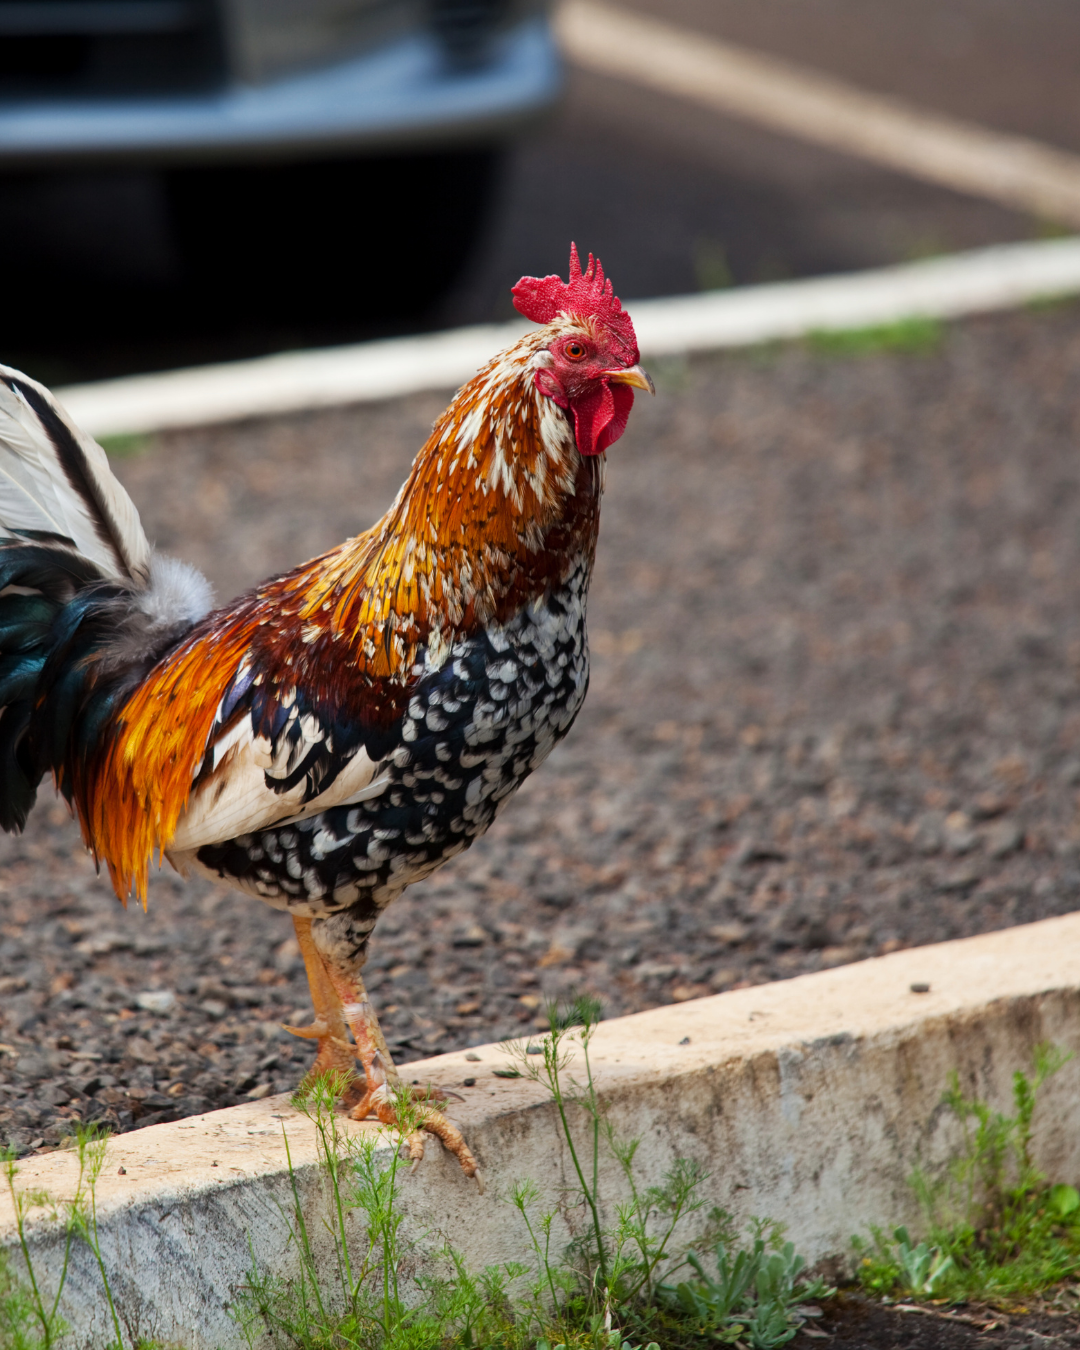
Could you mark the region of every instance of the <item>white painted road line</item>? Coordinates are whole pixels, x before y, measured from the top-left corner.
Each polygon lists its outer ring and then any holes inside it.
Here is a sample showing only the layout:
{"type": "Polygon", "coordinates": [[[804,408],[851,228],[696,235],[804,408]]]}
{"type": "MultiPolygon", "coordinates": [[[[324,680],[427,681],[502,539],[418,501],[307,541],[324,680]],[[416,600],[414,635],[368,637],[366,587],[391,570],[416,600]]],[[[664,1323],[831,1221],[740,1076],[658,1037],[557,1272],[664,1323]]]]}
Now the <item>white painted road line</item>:
{"type": "Polygon", "coordinates": [[[566,0],[556,14],[557,31],[567,56],[576,65],[648,87],[913,176],[1066,223],[1080,226],[1080,158],[1019,136],[1004,134],[907,105],[901,101],[865,91],[811,70],[591,0],[566,0]]]}
{"type": "MultiPolygon", "coordinates": [[[[913,317],[947,318],[1011,307],[1034,299],[1080,293],[1080,238],[1001,246],[872,271],[671,298],[629,302],[644,358],[747,345],[796,337],[817,330],[864,328],[913,317]]],[[[457,387],[528,326],[517,321],[328,349],[283,354],[234,363],[71,386],[56,392],[77,422],[92,435],[105,436],[219,423],[457,387]]]]}
{"type": "Polygon", "coordinates": [[[1040,298],[1080,293],[1080,238],[998,246],[869,271],[628,304],[644,356],[718,349],[798,337],[816,331],[835,331],[873,327],[915,317],[945,319],[1009,308],[1040,298]]]}
{"type": "Polygon", "coordinates": [[[307,409],[383,399],[423,390],[455,387],[529,326],[524,320],[508,324],[471,327],[423,336],[389,339],[333,348],[278,354],[261,358],[73,386],[55,391],[79,425],[92,435],[114,435],[224,422],[307,409]]]}

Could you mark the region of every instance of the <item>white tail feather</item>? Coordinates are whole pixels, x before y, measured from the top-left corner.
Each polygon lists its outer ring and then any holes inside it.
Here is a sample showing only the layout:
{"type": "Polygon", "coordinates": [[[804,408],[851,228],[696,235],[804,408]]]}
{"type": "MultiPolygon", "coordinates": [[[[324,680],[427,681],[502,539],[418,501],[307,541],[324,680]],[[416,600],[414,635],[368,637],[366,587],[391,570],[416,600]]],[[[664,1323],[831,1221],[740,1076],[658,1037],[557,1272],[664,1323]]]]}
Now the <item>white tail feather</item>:
{"type": "Polygon", "coordinates": [[[145,586],[149,575],[151,550],[134,503],[112,473],[104,450],[91,438],[79,430],[47,389],[15,370],[0,365],[0,538],[39,539],[66,544],[94,563],[108,579],[145,586]]]}

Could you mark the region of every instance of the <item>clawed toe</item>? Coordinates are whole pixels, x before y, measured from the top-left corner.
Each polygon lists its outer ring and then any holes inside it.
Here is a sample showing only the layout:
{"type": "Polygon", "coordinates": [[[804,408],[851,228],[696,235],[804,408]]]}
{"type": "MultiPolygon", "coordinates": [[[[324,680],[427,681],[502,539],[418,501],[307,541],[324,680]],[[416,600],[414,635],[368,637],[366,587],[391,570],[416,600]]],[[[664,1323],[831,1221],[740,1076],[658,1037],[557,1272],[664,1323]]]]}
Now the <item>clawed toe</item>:
{"type": "Polygon", "coordinates": [[[406,1139],[405,1144],[415,1170],[424,1155],[424,1141],[421,1131],[435,1135],[447,1150],[455,1156],[465,1176],[475,1180],[480,1194],[484,1194],[484,1184],[477,1162],[460,1131],[440,1111],[428,1110],[420,1120],[420,1129],[406,1139]]]}
{"type": "Polygon", "coordinates": [[[424,1133],[435,1134],[457,1159],[466,1176],[475,1178],[482,1193],[483,1187],[476,1161],[459,1131],[441,1111],[449,1095],[463,1101],[456,1093],[447,1094],[431,1087],[403,1088],[358,971],[363,963],[363,945],[357,959],[344,965],[325,959],[316,947],[310,918],[294,916],[294,924],[312,995],[314,1019],[307,1027],[285,1025],[285,1030],[302,1038],[318,1040],[318,1054],[305,1083],[339,1074],[334,1091],[354,1121],[374,1116],[384,1125],[400,1131],[405,1148],[414,1168],[424,1156],[424,1133]],[[356,1059],[361,1060],[363,1079],[357,1074],[356,1059]],[[359,1094],[350,1110],[349,1101],[359,1094]]]}
{"type": "Polygon", "coordinates": [[[411,1162],[410,1175],[416,1172],[424,1158],[425,1146],[423,1130],[427,1130],[436,1135],[448,1150],[456,1156],[465,1175],[475,1181],[480,1195],[484,1194],[485,1188],[482,1175],[474,1157],[460,1134],[448,1120],[443,1117],[441,1122],[449,1134],[457,1136],[457,1142],[438,1128],[425,1121],[423,1128],[408,1136],[403,1142],[407,1155],[411,1162]]]}

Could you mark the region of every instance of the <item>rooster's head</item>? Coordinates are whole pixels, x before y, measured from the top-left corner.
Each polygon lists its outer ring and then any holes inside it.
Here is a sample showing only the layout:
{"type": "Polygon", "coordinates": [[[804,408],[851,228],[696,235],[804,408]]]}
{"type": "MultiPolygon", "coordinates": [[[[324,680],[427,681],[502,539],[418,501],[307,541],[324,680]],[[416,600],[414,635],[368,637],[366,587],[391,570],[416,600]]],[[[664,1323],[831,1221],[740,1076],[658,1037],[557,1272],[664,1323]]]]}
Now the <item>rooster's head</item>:
{"type": "Polygon", "coordinates": [[[552,327],[552,335],[540,351],[533,377],[537,390],[573,415],[577,447],[583,455],[596,455],[607,449],[624,432],[633,402],[634,387],[654,392],[652,380],[638,363],[639,353],[633,325],[605,277],[601,264],[591,256],[583,273],[575,245],[571,246],[568,284],[555,274],[543,278],[523,277],[513,289],[514,305],[527,318],[552,327]]]}

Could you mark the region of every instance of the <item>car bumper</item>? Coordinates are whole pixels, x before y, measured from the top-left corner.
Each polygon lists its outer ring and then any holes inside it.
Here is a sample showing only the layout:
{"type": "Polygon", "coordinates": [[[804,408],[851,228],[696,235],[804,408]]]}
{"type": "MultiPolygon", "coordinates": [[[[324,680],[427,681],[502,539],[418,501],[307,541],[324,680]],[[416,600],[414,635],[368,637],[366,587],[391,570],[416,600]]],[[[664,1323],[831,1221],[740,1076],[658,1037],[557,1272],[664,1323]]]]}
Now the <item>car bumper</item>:
{"type": "Polygon", "coordinates": [[[175,162],[264,157],[305,157],[416,148],[508,137],[546,110],[558,96],[562,77],[560,59],[546,19],[536,16],[499,37],[486,64],[462,70],[450,66],[435,40],[424,34],[409,37],[340,64],[258,86],[232,86],[208,93],[152,98],[38,100],[0,103],[0,168],[111,161],[175,162]]]}

